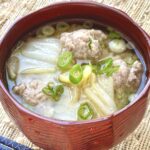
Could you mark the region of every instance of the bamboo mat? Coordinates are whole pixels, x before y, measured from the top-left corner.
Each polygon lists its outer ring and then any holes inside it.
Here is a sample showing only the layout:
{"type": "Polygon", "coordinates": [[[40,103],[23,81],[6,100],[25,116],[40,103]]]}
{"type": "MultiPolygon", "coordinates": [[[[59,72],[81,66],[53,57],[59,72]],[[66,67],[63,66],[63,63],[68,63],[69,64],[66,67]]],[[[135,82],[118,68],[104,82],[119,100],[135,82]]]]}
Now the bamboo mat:
{"type": "MultiPolygon", "coordinates": [[[[0,0],[0,40],[2,37],[13,22],[17,19],[27,14],[45,6],[52,3],[61,1],[63,0],[0,0]]],[[[97,0],[98,2],[113,6],[122,10],[129,14],[134,20],[136,22],[149,34],[150,34],[150,0],[97,0]]],[[[111,150],[150,150],[150,104],[142,122],[134,132],[126,139],[120,144],[111,150]]],[[[18,130],[14,124],[10,121],[0,103],[0,134],[20,143],[21,143],[35,150],[39,150],[39,148],[34,145],[18,130]]],[[[70,0],[65,0],[68,1],[70,0]]]]}

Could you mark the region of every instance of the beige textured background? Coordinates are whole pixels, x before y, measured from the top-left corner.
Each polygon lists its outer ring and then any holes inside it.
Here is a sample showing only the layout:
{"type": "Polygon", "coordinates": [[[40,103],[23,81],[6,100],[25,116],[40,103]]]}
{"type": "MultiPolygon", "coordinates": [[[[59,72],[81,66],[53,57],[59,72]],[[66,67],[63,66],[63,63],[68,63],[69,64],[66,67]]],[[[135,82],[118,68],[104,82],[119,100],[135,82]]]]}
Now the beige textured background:
{"type": "MultiPolygon", "coordinates": [[[[61,1],[63,0],[0,0],[0,40],[2,37],[13,22],[17,19],[27,14],[45,6],[52,3],[61,1]]],[[[150,0],[94,0],[117,8],[118,8],[124,11],[130,15],[134,20],[136,22],[149,34],[150,34],[150,0]]],[[[120,144],[114,148],[112,149],[115,150],[150,150],[150,104],[142,122],[136,130],[126,139],[120,144]]],[[[10,120],[9,120],[0,103],[0,135],[1,135],[5,136],[30,147],[35,150],[39,150],[39,148],[33,145],[16,127],[10,120]]],[[[68,1],[70,0],[65,0],[68,1]]]]}

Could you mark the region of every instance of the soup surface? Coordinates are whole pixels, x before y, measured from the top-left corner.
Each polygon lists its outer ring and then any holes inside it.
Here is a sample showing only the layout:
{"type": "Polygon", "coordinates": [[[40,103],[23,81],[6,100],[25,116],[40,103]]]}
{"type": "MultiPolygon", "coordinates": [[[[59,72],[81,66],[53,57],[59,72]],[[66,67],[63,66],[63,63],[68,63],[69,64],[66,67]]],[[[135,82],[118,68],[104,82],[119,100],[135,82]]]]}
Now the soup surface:
{"type": "Polygon", "coordinates": [[[133,44],[129,41],[120,33],[114,30],[113,28],[99,25],[93,21],[85,20],[75,22],[58,22],[51,24],[47,24],[30,33],[21,40],[14,48],[11,55],[8,60],[6,65],[7,70],[6,71],[9,91],[16,100],[28,109],[40,115],[57,119],[74,121],[79,120],[88,120],[109,115],[124,107],[129,103],[135,99],[136,95],[140,92],[144,79],[145,69],[143,60],[141,56],[135,48],[133,44]]]}

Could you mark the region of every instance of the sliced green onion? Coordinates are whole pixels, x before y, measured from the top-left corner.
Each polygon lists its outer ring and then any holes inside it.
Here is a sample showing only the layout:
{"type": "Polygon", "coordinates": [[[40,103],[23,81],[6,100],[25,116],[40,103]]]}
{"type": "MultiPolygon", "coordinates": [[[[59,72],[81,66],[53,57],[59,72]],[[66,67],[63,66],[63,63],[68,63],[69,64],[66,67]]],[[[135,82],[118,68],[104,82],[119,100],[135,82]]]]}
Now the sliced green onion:
{"type": "Polygon", "coordinates": [[[55,28],[54,27],[50,25],[47,25],[43,27],[42,26],[41,33],[46,36],[50,36],[54,34],[55,32],[55,28]]]}
{"type": "Polygon", "coordinates": [[[68,23],[64,22],[58,22],[56,26],[57,31],[62,32],[67,31],[70,27],[68,23]]]}
{"type": "Polygon", "coordinates": [[[60,69],[64,70],[69,69],[73,61],[73,56],[72,52],[68,51],[65,51],[61,53],[58,59],[57,65],[60,69]]]}
{"type": "Polygon", "coordinates": [[[83,28],[88,29],[92,28],[93,26],[93,22],[89,21],[85,21],[83,24],[83,28]]]}
{"type": "Polygon", "coordinates": [[[113,66],[107,70],[106,73],[107,76],[110,76],[114,73],[118,71],[119,67],[120,66],[113,66]]]}
{"type": "Polygon", "coordinates": [[[78,115],[78,119],[81,120],[89,120],[93,118],[94,114],[94,113],[90,105],[86,102],[82,104],[81,104],[79,108],[77,113],[78,115]]]}
{"type": "Polygon", "coordinates": [[[108,38],[111,39],[120,39],[121,38],[119,33],[114,31],[112,31],[108,34],[108,38]]]}
{"type": "Polygon", "coordinates": [[[92,49],[92,39],[90,37],[89,40],[88,45],[89,49],[92,49]]]}
{"type": "Polygon", "coordinates": [[[41,29],[42,28],[38,28],[36,31],[36,37],[39,38],[43,38],[46,37],[42,34],[41,29]]]}
{"type": "Polygon", "coordinates": [[[96,74],[98,74],[98,65],[91,65],[92,69],[92,72],[96,74]]]}
{"type": "Polygon", "coordinates": [[[51,87],[55,86],[54,85],[54,83],[53,82],[49,82],[47,85],[47,87],[51,89],[51,87]]]}
{"type": "Polygon", "coordinates": [[[109,32],[114,31],[114,29],[112,27],[108,26],[107,29],[109,32]]]}
{"type": "Polygon", "coordinates": [[[96,74],[106,74],[107,76],[111,76],[114,72],[118,71],[119,67],[120,66],[113,66],[113,59],[111,58],[107,58],[102,60],[96,65],[92,65],[92,71],[96,74]]]}
{"type": "Polygon", "coordinates": [[[69,77],[70,81],[74,84],[78,84],[82,79],[83,75],[83,70],[81,66],[82,65],[77,64],[75,65],[71,68],[71,69],[69,73],[69,77]]]}
{"type": "Polygon", "coordinates": [[[102,74],[107,72],[105,71],[109,70],[107,69],[111,67],[113,63],[113,59],[112,58],[109,58],[102,60],[98,63],[98,67],[99,71],[98,69],[98,74],[102,74]]]}
{"type": "Polygon", "coordinates": [[[36,35],[38,38],[42,38],[50,36],[54,34],[55,32],[55,28],[53,26],[49,25],[45,25],[44,27],[40,27],[38,30],[37,28],[36,35]]]}
{"type": "Polygon", "coordinates": [[[47,85],[47,86],[42,89],[43,93],[51,97],[52,98],[54,99],[52,100],[58,101],[63,93],[64,92],[64,88],[63,85],[51,86],[54,84],[50,83],[47,85]]]}
{"type": "Polygon", "coordinates": [[[62,93],[63,95],[64,89],[63,85],[58,85],[54,87],[53,90],[55,94],[55,95],[60,96],[62,93]]]}
{"type": "Polygon", "coordinates": [[[106,29],[109,31],[108,38],[111,39],[120,39],[121,38],[120,33],[115,31],[113,28],[109,27],[106,29]]]}
{"type": "Polygon", "coordinates": [[[42,90],[43,93],[49,96],[52,96],[53,94],[53,90],[48,87],[44,87],[42,90]]]}
{"type": "Polygon", "coordinates": [[[82,25],[76,24],[72,24],[70,27],[69,31],[72,31],[70,32],[81,29],[84,27],[82,25]]]}

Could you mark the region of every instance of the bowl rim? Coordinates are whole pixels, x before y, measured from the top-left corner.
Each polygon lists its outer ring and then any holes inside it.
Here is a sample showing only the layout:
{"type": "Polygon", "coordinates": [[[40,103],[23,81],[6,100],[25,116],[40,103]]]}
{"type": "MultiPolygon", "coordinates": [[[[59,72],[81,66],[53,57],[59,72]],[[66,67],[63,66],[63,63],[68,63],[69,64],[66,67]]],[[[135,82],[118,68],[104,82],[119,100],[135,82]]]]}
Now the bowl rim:
{"type": "MultiPolygon", "coordinates": [[[[133,102],[131,102],[123,108],[108,116],[90,120],[84,121],[71,121],[61,120],[53,118],[49,118],[35,113],[30,110],[27,109],[23,106],[16,100],[11,95],[8,90],[5,86],[1,78],[0,76],[0,86],[1,88],[7,96],[19,110],[29,115],[30,116],[40,119],[40,120],[50,122],[61,125],[77,125],[94,123],[99,122],[106,121],[121,114],[122,113],[135,105],[147,92],[150,88],[150,74],[147,80],[148,80],[144,88],[133,102]]],[[[106,5],[98,2],[92,1],[76,1],[74,0],[70,2],[56,2],[40,9],[26,15],[25,16],[18,19],[10,26],[0,42],[0,46],[3,41],[12,28],[19,22],[25,19],[34,14],[36,14],[47,9],[51,8],[60,7],[67,4],[68,5],[76,5],[101,7],[108,9],[123,16],[124,17],[134,25],[143,35],[149,44],[147,45],[150,45],[150,38],[148,34],[135,22],[133,21],[131,17],[130,17],[124,12],[118,9],[111,6],[106,5]]],[[[150,73],[150,71],[147,72],[150,73]]]]}

